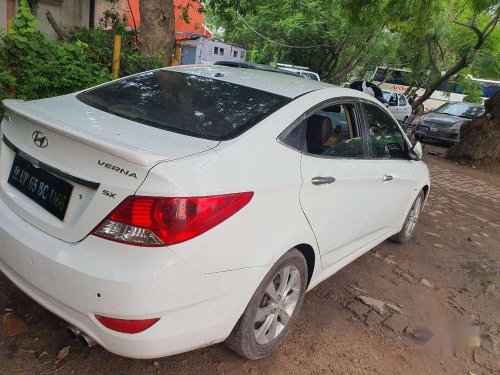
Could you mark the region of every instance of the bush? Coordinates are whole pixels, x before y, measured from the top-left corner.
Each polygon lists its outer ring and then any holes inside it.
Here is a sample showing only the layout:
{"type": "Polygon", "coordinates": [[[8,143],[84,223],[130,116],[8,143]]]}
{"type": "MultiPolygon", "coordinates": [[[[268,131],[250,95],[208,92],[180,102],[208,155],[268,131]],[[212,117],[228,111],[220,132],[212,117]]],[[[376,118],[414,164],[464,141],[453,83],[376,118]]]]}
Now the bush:
{"type": "MultiPolygon", "coordinates": [[[[112,49],[114,36],[112,30],[80,28],[76,28],[69,31],[67,35],[70,42],[75,42],[79,41],[83,42],[88,46],[87,51],[87,55],[90,60],[108,68],[111,75],[112,49]]],[[[136,37],[136,33],[132,31],[124,31],[122,34],[122,42],[120,68],[120,76],[126,76],[148,70],[159,68],[162,66],[160,57],[151,57],[140,55],[135,43],[136,37]]]]}
{"type": "MultiPolygon", "coordinates": [[[[8,96],[25,100],[29,100],[61,95],[81,90],[107,81],[111,79],[111,71],[113,39],[112,33],[104,30],[75,29],[69,32],[68,41],[64,42],[52,40],[34,29],[38,21],[31,13],[26,0],[21,0],[16,14],[13,20],[13,26],[10,34],[0,36],[0,101],[8,96]]],[[[121,57],[121,64],[120,75],[124,76],[151,69],[161,67],[160,59],[142,56],[138,52],[135,46],[133,33],[125,32],[121,57]]],[[[3,106],[0,105],[0,116],[3,116],[3,106]]]]}

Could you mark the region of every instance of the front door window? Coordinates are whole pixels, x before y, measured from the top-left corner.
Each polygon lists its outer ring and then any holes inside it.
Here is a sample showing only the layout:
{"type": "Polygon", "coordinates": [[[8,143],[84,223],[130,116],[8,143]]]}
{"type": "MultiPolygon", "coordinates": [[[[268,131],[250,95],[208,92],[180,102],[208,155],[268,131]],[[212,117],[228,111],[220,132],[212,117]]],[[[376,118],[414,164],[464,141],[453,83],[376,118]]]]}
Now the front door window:
{"type": "Polygon", "coordinates": [[[364,104],[365,112],[367,117],[369,129],[368,134],[370,149],[370,157],[380,159],[389,159],[393,158],[400,159],[406,159],[408,152],[408,148],[407,143],[398,126],[390,116],[384,110],[373,104],[364,104]]]}

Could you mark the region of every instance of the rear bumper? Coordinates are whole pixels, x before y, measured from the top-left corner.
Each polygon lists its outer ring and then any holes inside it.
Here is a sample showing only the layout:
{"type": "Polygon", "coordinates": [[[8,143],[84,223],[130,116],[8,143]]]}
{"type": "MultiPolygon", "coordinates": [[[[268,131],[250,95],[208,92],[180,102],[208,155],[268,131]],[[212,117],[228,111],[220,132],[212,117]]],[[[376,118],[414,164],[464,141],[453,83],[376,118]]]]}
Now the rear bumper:
{"type": "Polygon", "coordinates": [[[444,132],[434,133],[429,131],[428,127],[423,127],[417,126],[414,131],[414,135],[422,138],[439,141],[456,144],[459,140],[459,133],[448,132],[444,132]]]}
{"type": "Polygon", "coordinates": [[[202,275],[167,248],[139,248],[115,243],[90,236],[80,243],[70,244],[47,235],[20,218],[0,199],[0,270],[25,293],[52,312],[84,331],[106,349],[120,355],[137,358],[152,358],[175,354],[222,341],[227,337],[241,315],[258,284],[270,266],[202,275]],[[112,331],[102,326],[95,318],[95,314],[125,319],[161,318],[155,325],[143,332],[131,335],[112,331]]]}

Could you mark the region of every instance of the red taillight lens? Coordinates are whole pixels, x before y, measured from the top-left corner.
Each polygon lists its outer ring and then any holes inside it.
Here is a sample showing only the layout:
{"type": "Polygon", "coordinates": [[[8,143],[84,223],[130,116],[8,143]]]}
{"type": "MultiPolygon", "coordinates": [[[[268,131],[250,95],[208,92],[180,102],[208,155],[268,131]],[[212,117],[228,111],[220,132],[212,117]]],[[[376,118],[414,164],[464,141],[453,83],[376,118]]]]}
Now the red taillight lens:
{"type": "Polygon", "coordinates": [[[240,193],[205,197],[170,198],[156,197],[128,196],[91,234],[107,239],[142,246],[159,246],[177,244],[198,236],[219,224],[234,214],[246,205],[252,198],[253,192],[240,193]]]}
{"type": "Polygon", "coordinates": [[[111,330],[123,333],[134,334],[142,332],[154,325],[154,324],[160,320],[160,318],[147,319],[143,320],[128,320],[111,318],[98,315],[95,315],[96,318],[102,325],[111,330]]]}

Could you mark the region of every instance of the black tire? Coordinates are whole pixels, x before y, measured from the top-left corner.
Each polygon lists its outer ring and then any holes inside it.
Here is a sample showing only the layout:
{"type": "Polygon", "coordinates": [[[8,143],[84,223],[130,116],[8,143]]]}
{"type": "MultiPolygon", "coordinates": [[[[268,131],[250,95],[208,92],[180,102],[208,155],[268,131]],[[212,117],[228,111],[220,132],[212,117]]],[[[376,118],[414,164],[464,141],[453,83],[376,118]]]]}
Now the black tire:
{"type": "Polygon", "coordinates": [[[394,235],[390,237],[390,240],[397,243],[404,244],[408,243],[413,236],[415,226],[424,203],[424,192],[420,191],[419,195],[417,196],[410,209],[407,215],[401,231],[394,235]],[[415,210],[417,210],[415,218],[415,210]]]}
{"type": "MultiPolygon", "coordinates": [[[[280,258],[271,269],[262,281],[249,302],[243,314],[229,336],[225,341],[225,345],[242,356],[248,359],[254,360],[262,358],[268,355],[279,346],[290,330],[294,323],[298,315],[303,302],[305,292],[307,288],[308,276],[307,264],[302,254],[297,249],[292,249],[280,258]],[[296,278],[300,277],[300,287],[296,296],[297,300],[294,306],[293,311],[287,322],[274,339],[270,340],[267,344],[259,343],[256,337],[256,332],[262,328],[263,333],[269,332],[272,338],[271,328],[267,329],[264,326],[268,320],[266,319],[259,328],[257,321],[257,310],[262,311],[269,308],[273,302],[269,296],[267,290],[268,286],[276,286],[276,280],[281,281],[280,272],[288,268],[292,270],[296,278]],[[296,276],[295,270],[298,270],[300,275],[296,276]]],[[[276,316],[276,322],[280,321],[281,313],[286,312],[283,308],[279,308],[279,312],[275,314],[271,313],[267,316],[276,316]]],[[[287,278],[287,285],[292,283],[292,272],[287,278]]],[[[288,297],[297,290],[294,287],[293,292],[289,292],[285,297],[288,297]]],[[[286,298],[282,298],[281,306],[285,306],[285,302],[286,298]]],[[[280,282],[277,289],[278,291],[281,284],[280,282]]],[[[258,337],[262,339],[262,334],[258,337]]],[[[273,312],[277,310],[273,308],[273,312]]]]}

